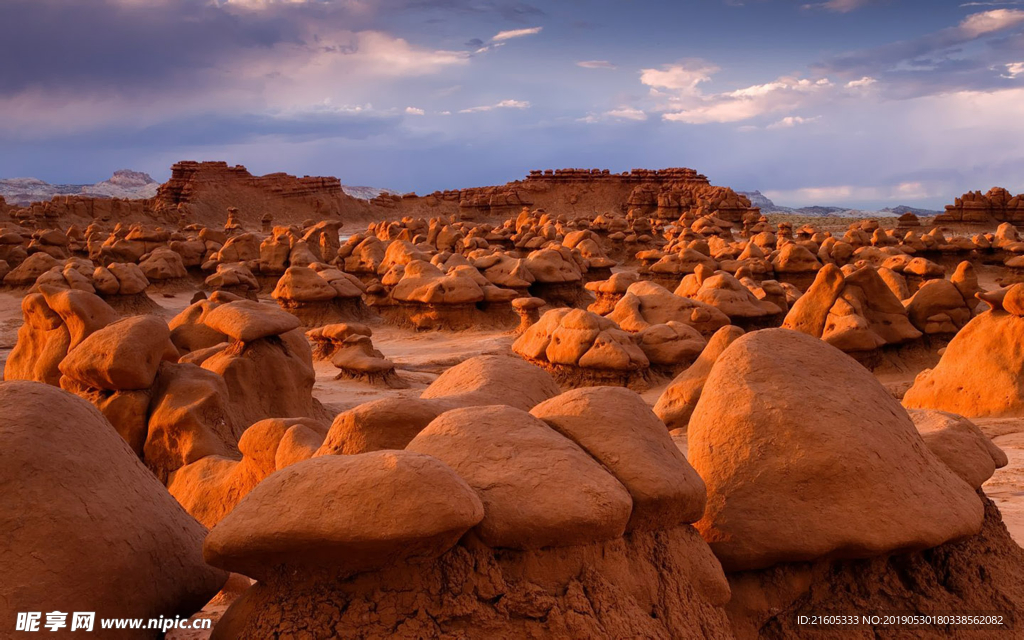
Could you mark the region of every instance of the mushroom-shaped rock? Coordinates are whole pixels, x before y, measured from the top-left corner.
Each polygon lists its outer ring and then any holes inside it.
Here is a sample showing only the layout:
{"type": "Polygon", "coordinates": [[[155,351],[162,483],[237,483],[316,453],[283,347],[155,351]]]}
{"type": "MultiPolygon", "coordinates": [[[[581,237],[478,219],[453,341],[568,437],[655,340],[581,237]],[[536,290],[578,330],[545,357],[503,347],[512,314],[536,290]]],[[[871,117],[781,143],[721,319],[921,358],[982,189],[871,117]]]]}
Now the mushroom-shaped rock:
{"type": "Polygon", "coordinates": [[[310,330],[305,333],[313,345],[313,357],[320,360],[328,359],[342,347],[347,340],[358,336],[365,337],[372,337],[372,331],[368,326],[358,323],[336,323],[310,330]]]}
{"type": "Polygon", "coordinates": [[[534,297],[525,297],[523,298],[516,298],[511,301],[512,306],[518,314],[520,318],[520,323],[516,330],[517,335],[522,333],[539,320],[540,316],[539,309],[545,306],[546,302],[542,299],[534,297]]]}
{"type": "Polygon", "coordinates": [[[685,429],[702,392],[708,376],[715,362],[724,350],[744,333],[741,328],[730,325],[718,330],[711,338],[694,363],[672,380],[658,400],[653,411],[666,425],[670,430],[685,429]]]}
{"type": "Polygon", "coordinates": [[[930,452],[906,412],[871,373],[841,351],[801,333],[784,329],[768,329],[747,334],[730,345],[715,363],[688,426],[689,460],[708,486],[708,508],[698,527],[727,570],[759,569],[781,562],[799,562],[828,557],[858,558],[931,547],[978,533],[985,511],[973,489],[930,452]]]}
{"type": "Polygon", "coordinates": [[[618,301],[626,292],[628,287],[640,280],[635,272],[619,272],[611,275],[609,279],[602,281],[595,281],[586,283],[586,289],[596,294],[596,301],[589,306],[588,310],[601,315],[605,315],[611,312],[618,301]]]}
{"type": "MultiPolygon", "coordinates": [[[[776,323],[781,319],[782,311],[777,305],[759,299],[735,277],[727,273],[721,272],[701,277],[703,273],[699,272],[687,277],[699,281],[698,288],[690,297],[716,308],[737,324],[746,326],[776,323]]],[[[687,284],[685,280],[680,286],[680,290],[687,284]]],[[[675,295],[684,295],[681,291],[677,290],[675,295]]]]}
{"type": "Polygon", "coordinates": [[[665,324],[652,325],[638,332],[634,336],[638,345],[648,358],[652,366],[666,367],[673,369],[690,364],[697,358],[707,343],[702,334],[696,329],[689,325],[674,321],[670,321],[665,324]]]}
{"type": "Polygon", "coordinates": [[[217,306],[209,311],[204,318],[204,324],[213,330],[243,342],[250,342],[270,336],[278,335],[300,327],[300,322],[295,316],[272,306],[254,301],[240,300],[217,306]]]}
{"type": "Polygon", "coordinates": [[[729,318],[719,310],[702,302],[676,295],[654,282],[640,281],[629,286],[626,293],[616,304],[614,310],[605,317],[615,322],[623,329],[630,332],[640,331],[652,324],[665,324],[671,321],[677,321],[694,327],[704,335],[710,335],[720,328],[729,324],[729,318]]]}
{"type": "Polygon", "coordinates": [[[420,396],[424,399],[435,399],[449,407],[463,407],[473,405],[502,404],[528,411],[535,405],[560,393],[559,387],[551,376],[541,368],[528,363],[517,357],[490,355],[473,357],[447,370],[426,388],[420,396]]]}
{"type": "Polygon", "coordinates": [[[361,380],[372,383],[379,383],[391,387],[407,387],[395,373],[395,364],[385,357],[383,353],[374,348],[370,337],[363,335],[354,335],[345,339],[338,349],[331,355],[331,363],[340,370],[337,378],[347,378],[361,380]]]}
{"type": "Polygon", "coordinates": [[[630,335],[622,330],[612,321],[587,311],[578,309],[558,308],[547,312],[512,344],[513,351],[529,361],[548,370],[563,384],[584,386],[598,384],[617,383],[627,385],[639,385],[651,363],[630,335]]]}
{"type": "Polygon", "coordinates": [[[304,326],[314,327],[339,322],[358,320],[366,316],[369,312],[360,297],[366,287],[356,278],[333,268],[325,268],[319,272],[310,267],[290,266],[278,281],[272,295],[281,307],[298,318],[304,326]]]}
{"type": "MultiPolygon", "coordinates": [[[[949,343],[937,365],[920,373],[904,396],[903,403],[907,408],[936,409],[951,412],[971,418],[987,416],[1024,416],[1024,350],[1007,346],[1024,344],[1024,318],[1001,308],[1007,299],[1014,299],[1011,294],[1024,294],[1024,285],[1017,284],[1000,293],[1004,298],[996,309],[981,314],[965,325],[949,343]]],[[[982,300],[997,297],[1000,292],[989,292],[982,300]]]]}
{"type": "Polygon", "coordinates": [[[1005,453],[988,438],[973,422],[962,416],[942,411],[913,409],[908,412],[918,431],[932,452],[958,475],[976,489],[981,489],[983,483],[991,477],[997,468],[1002,468],[1008,464],[1008,459],[1005,453]]]}
{"type": "Polygon", "coordinates": [[[94,332],[69,352],[60,365],[61,372],[70,379],[89,388],[112,390],[138,390],[147,389],[153,385],[161,361],[170,354],[173,360],[177,360],[177,350],[170,341],[170,330],[164,321],[153,316],[134,316],[114,322],[94,332]]]}
{"type": "Polygon", "coordinates": [[[271,296],[279,301],[294,302],[314,302],[330,300],[337,296],[337,291],[315,271],[308,267],[293,266],[288,268],[279,280],[271,296]]]}
{"type": "Polygon", "coordinates": [[[971,319],[972,309],[969,303],[978,303],[973,295],[966,300],[954,283],[944,279],[926,280],[906,303],[906,307],[910,321],[921,332],[927,334],[952,334],[957,332],[971,319]]]}
{"type": "Polygon", "coordinates": [[[628,492],[614,477],[578,446],[529,414],[509,406],[486,406],[452,410],[440,415],[412,440],[405,450],[434,456],[449,466],[477,492],[484,505],[484,517],[474,530],[486,545],[497,548],[528,549],[575,545],[622,536],[630,517],[632,502],[628,492]]]}
{"type": "Polygon", "coordinates": [[[442,403],[422,399],[389,397],[359,405],[336,416],[326,437],[318,449],[316,455],[350,455],[386,449],[404,449],[417,434],[446,409],[442,403]]]}
{"type": "MultiPolygon", "coordinates": [[[[0,526],[5,534],[0,556],[5,578],[0,585],[0,615],[13,630],[17,612],[31,611],[48,602],[61,611],[96,611],[105,616],[149,619],[191,615],[213,596],[227,579],[227,574],[204,564],[201,551],[205,529],[180,507],[99,412],[86,401],[48,385],[26,382],[0,382],[0,448],[4,453],[4,463],[0,467],[0,485],[12,489],[0,492],[0,526]]],[[[115,637],[154,637],[149,633],[137,633],[115,637]]]]}
{"type": "Polygon", "coordinates": [[[187,277],[187,272],[183,260],[180,254],[167,247],[163,246],[155,249],[139,262],[139,268],[150,282],[187,277]]]}
{"type": "Polygon", "coordinates": [[[383,451],[350,456],[327,456],[310,459],[284,468],[261,482],[209,533],[202,551],[209,564],[261,579],[283,572],[326,570],[341,578],[405,561],[434,559],[455,545],[464,533],[481,521],[484,514],[480,499],[466,482],[436,458],[407,451],[383,451]]]}
{"type": "Polygon", "coordinates": [[[205,284],[215,291],[227,291],[243,297],[255,298],[255,292],[260,289],[259,281],[246,264],[242,263],[221,263],[217,265],[216,272],[205,278],[205,284]]]}
{"type": "Polygon", "coordinates": [[[633,500],[633,508],[628,529],[667,529],[699,520],[703,513],[706,499],[704,484],[675,444],[664,425],[640,396],[629,390],[616,387],[593,387],[572,390],[537,405],[530,413],[547,423],[551,428],[573,441],[604,466],[624,485],[633,500]]]}

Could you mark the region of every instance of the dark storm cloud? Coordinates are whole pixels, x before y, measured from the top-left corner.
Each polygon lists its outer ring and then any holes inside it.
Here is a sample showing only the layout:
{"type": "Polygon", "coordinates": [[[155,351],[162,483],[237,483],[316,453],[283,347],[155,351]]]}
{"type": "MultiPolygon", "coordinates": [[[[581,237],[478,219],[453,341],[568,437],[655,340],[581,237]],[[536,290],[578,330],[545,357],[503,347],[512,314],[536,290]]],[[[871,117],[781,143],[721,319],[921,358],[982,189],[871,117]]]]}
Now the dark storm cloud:
{"type": "MultiPolygon", "coordinates": [[[[84,2],[68,2],[60,0],[4,0],[0,5],[0,24],[7,25],[0,41],[0,94],[10,94],[34,87],[69,89],[113,85],[123,88],[162,82],[165,77],[227,64],[245,50],[269,48],[281,43],[303,43],[295,20],[282,20],[278,10],[234,14],[226,9],[198,0],[146,3],[120,3],[109,0],[88,0],[84,2]]],[[[323,7],[306,7],[304,13],[323,11],[323,7]]]]}
{"type": "MultiPolygon", "coordinates": [[[[1,0],[0,25],[6,25],[0,43],[0,96],[8,96],[29,89],[92,89],[109,86],[122,93],[167,83],[184,86],[201,81],[191,74],[208,70],[230,72],[233,65],[245,61],[250,55],[285,45],[313,50],[320,46],[317,34],[366,29],[385,29],[394,20],[425,14],[491,14],[512,21],[544,15],[541,10],[522,2],[451,0],[365,0],[354,5],[333,0],[268,3],[253,11],[243,5],[205,0],[1,0]]],[[[341,47],[334,47],[334,53],[352,53],[341,47]]]]}
{"type": "Polygon", "coordinates": [[[207,114],[186,118],[177,118],[137,130],[127,131],[119,127],[112,127],[64,138],[82,150],[101,144],[105,146],[128,148],[143,140],[147,146],[167,148],[173,147],[220,146],[246,143],[269,138],[287,139],[293,143],[315,140],[365,140],[392,132],[400,125],[401,119],[398,115],[374,115],[334,113],[306,113],[281,118],[256,114],[239,114],[235,115],[207,114]]]}

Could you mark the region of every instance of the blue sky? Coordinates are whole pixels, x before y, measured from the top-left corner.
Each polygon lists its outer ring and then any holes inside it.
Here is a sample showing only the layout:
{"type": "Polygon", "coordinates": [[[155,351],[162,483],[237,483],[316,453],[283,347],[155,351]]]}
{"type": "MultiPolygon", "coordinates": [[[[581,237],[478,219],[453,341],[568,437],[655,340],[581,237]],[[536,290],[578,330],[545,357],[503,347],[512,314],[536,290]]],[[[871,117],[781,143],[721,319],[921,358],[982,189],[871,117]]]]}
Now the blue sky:
{"type": "Polygon", "coordinates": [[[216,159],[246,165],[251,171],[340,176],[343,182],[426,192],[438,189],[505,183],[535,168],[594,167],[616,170],[688,165],[708,175],[712,182],[745,190],[761,189],[781,204],[835,204],[870,207],[899,204],[939,207],[964,191],[998,185],[1024,192],[1024,0],[985,2],[885,0],[678,0],[673,2],[552,0],[1,0],[0,23],[8,26],[0,43],[0,177],[33,176],[52,182],[96,182],[120,167],[144,170],[162,181],[176,159],[216,159]]]}

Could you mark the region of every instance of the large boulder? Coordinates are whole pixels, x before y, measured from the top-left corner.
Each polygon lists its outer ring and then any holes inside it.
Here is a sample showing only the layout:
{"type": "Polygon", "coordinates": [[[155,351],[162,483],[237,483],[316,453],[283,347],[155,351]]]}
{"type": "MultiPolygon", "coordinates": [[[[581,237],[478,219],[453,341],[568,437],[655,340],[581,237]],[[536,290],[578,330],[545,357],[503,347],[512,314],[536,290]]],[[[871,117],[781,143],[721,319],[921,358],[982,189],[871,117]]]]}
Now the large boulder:
{"type": "Polygon", "coordinates": [[[716,360],[729,345],[745,333],[737,326],[730,325],[717,330],[694,363],[671,381],[655,404],[654,412],[671,430],[685,428],[699,399],[708,376],[716,360]]]}
{"type": "Polygon", "coordinates": [[[490,404],[503,404],[527,411],[537,404],[559,394],[559,387],[549,374],[541,368],[514,357],[486,355],[474,357],[447,370],[430,384],[420,396],[424,399],[435,399],[450,407],[490,404]]]}
{"type": "MultiPolygon", "coordinates": [[[[920,373],[904,396],[903,403],[908,408],[937,409],[969,417],[1000,416],[1024,416],[1024,339],[1024,309],[1018,315],[999,308],[981,314],[966,324],[950,342],[937,365],[920,373]]],[[[1015,285],[1011,289],[1019,287],[1024,291],[1024,285],[1015,285]]]]}
{"type": "Polygon", "coordinates": [[[910,416],[929,449],[958,475],[976,489],[980,489],[986,480],[992,477],[996,469],[1006,466],[1009,462],[1006,454],[985,435],[977,425],[962,416],[942,411],[917,409],[908,411],[910,416]]]}
{"type": "Polygon", "coordinates": [[[484,506],[484,518],[474,529],[482,541],[490,547],[525,549],[582,544],[621,536],[631,516],[632,500],[622,484],[578,446],[526,412],[507,406],[484,406],[451,410],[439,416],[410,442],[405,450],[434,456],[452,468],[479,494],[484,506]]]}
{"type": "Polygon", "coordinates": [[[931,547],[978,533],[982,523],[984,507],[971,486],[955,474],[928,449],[905,410],[867,370],[835,348],[802,333],[784,329],[769,329],[748,334],[733,342],[716,361],[688,425],[690,462],[707,484],[709,505],[698,527],[727,570],[759,569],[781,562],[801,562],[827,557],[859,558],[931,547]]]}
{"type": "Polygon", "coordinates": [[[637,393],[618,387],[594,387],[572,390],[538,405],[530,412],[556,431],[573,441],[609,470],[625,487],[634,501],[629,529],[666,529],[697,521],[703,514],[706,498],[704,483],[672,440],[666,427],[637,393]]]}
{"type": "MultiPolygon", "coordinates": [[[[5,570],[0,586],[0,617],[11,630],[17,613],[47,607],[65,612],[93,611],[102,617],[155,618],[191,615],[212,597],[227,579],[227,574],[204,564],[201,553],[205,529],[177,504],[95,407],[84,400],[48,385],[28,382],[0,383],[0,447],[5,455],[0,470],[0,524],[5,542],[0,546],[0,564],[5,570]]],[[[103,638],[157,638],[158,630],[122,632],[103,631],[103,638]]]]}
{"type": "Polygon", "coordinates": [[[327,456],[304,461],[277,472],[258,485],[208,534],[203,553],[210,564],[258,578],[272,574],[276,569],[313,570],[328,568],[338,578],[413,559],[434,559],[455,545],[463,534],[480,521],[485,511],[473,490],[447,466],[430,456],[401,451],[382,451],[353,456],[327,456]]]}
{"type": "Polygon", "coordinates": [[[150,388],[155,381],[159,365],[163,359],[177,360],[177,351],[170,340],[170,331],[167,324],[161,319],[153,316],[136,316],[120,320],[95,331],[69,352],[60,365],[61,372],[74,381],[90,388],[112,390],[138,390],[150,388]]]}

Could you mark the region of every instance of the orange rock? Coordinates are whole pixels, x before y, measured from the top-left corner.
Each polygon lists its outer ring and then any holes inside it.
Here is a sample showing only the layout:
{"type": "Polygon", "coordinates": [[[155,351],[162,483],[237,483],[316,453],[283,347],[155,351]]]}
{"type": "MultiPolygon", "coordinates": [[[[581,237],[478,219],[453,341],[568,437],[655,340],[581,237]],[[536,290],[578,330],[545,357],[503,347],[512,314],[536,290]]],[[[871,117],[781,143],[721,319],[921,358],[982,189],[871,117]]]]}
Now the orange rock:
{"type": "Polygon", "coordinates": [[[384,451],[353,456],[330,456],[304,461],[286,468],[259,484],[210,532],[204,545],[204,557],[210,564],[258,578],[271,574],[275,568],[288,567],[294,571],[329,568],[339,578],[377,569],[393,563],[433,559],[454,546],[461,536],[484,517],[483,505],[472,489],[448,467],[432,457],[405,451],[384,451]]]}
{"type": "Polygon", "coordinates": [[[505,406],[489,406],[453,410],[442,414],[412,440],[405,450],[433,456],[448,465],[476,491],[484,505],[484,518],[474,529],[481,541],[492,547],[531,549],[554,546],[568,546],[622,536],[630,516],[632,502],[628,492],[618,481],[574,443],[552,430],[543,422],[520,410],[505,406]]]}
{"type": "Polygon", "coordinates": [[[930,452],[905,411],[871,373],[842,352],[804,334],[784,329],[768,329],[747,334],[734,342],[717,359],[688,425],[688,459],[707,484],[708,504],[704,518],[696,525],[728,571],[764,568],[780,562],[803,562],[825,557],[863,558],[912,549],[923,549],[976,534],[980,530],[985,509],[973,489],[930,452]]]}
{"type": "Polygon", "coordinates": [[[8,382],[0,384],[0,448],[4,453],[4,464],[0,466],[0,485],[18,490],[0,492],[0,526],[5,533],[1,557],[6,577],[0,585],[0,617],[14,621],[16,613],[40,608],[42,602],[60,603],[60,611],[96,611],[98,615],[149,619],[191,615],[212,597],[227,579],[227,574],[204,564],[201,551],[205,529],[183,511],[93,406],[69,393],[38,383],[8,382]]]}

